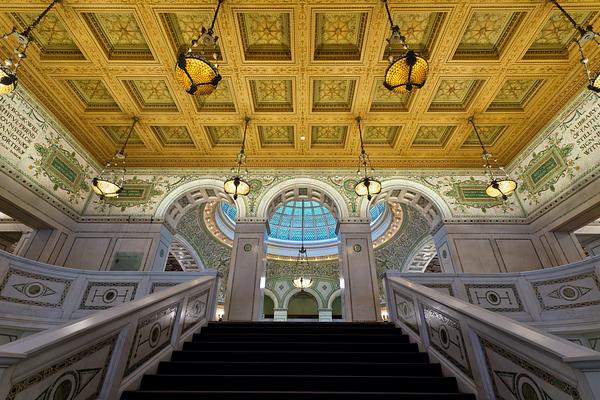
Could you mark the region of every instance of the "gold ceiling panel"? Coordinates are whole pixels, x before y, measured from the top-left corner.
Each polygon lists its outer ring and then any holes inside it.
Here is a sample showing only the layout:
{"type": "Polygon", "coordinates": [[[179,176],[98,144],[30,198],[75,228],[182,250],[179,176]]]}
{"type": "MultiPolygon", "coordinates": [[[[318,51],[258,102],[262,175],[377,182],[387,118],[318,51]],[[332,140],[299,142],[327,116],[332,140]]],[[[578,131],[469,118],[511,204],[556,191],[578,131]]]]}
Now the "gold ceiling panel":
{"type": "MultiPolygon", "coordinates": [[[[67,28],[60,17],[56,12],[49,12],[32,33],[32,38],[34,43],[40,50],[40,55],[42,59],[66,59],[79,60],[84,59],[84,57],[67,28]]],[[[18,25],[23,29],[34,21],[37,17],[38,13],[12,13],[18,25]]]]}
{"type": "MultiPolygon", "coordinates": [[[[525,54],[525,59],[563,58],[568,58],[568,48],[577,34],[568,20],[559,10],[555,10],[550,15],[546,22],[536,36],[531,46],[525,54]]],[[[593,18],[595,13],[587,11],[578,12],[570,12],[572,16],[579,25],[586,26],[593,18]]]]}
{"type": "MultiPolygon", "coordinates": [[[[446,16],[446,12],[409,12],[401,11],[393,13],[393,20],[401,29],[402,34],[406,37],[406,41],[410,44],[410,48],[416,51],[425,57],[428,57],[432,50],[446,16]]],[[[387,52],[383,58],[387,60],[387,52]]]]}
{"type": "Polygon", "coordinates": [[[311,132],[311,146],[316,147],[331,146],[340,148],[344,148],[347,138],[348,130],[348,126],[344,125],[345,126],[313,126],[311,132]]]}
{"type": "Polygon", "coordinates": [[[227,145],[237,145],[242,144],[243,134],[242,130],[240,126],[208,126],[206,127],[212,146],[227,145]]]}
{"type": "Polygon", "coordinates": [[[289,147],[293,147],[294,143],[294,126],[266,126],[260,125],[258,129],[260,140],[262,147],[279,146],[289,147]]]}
{"type": "Polygon", "coordinates": [[[142,111],[162,110],[165,111],[177,111],[177,107],[174,101],[167,84],[164,80],[154,79],[150,80],[143,79],[139,80],[126,80],[124,83],[131,94],[142,111]]]}
{"type": "Polygon", "coordinates": [[[189,147],[195,145],[186,126],[152,126],[151,128],[158,137],[163,146],[167,147],[170,146],[185,146],[189,147]]]}
{"type": "Polygon", "coordinates": [[[429,108],[430,111],[466,111],[476,94],[482,85],[483,81],[471,79],[443,79],[439,84],[429,108]]]}
{"type": "Polygon", "coordinates": [[[413,93],[412,92],[399,94],[391,92],[383,86],[383,79],[377,79],[374,84],[372,91],[372,100],[370,108],[370,112],[389,112],[408,111],[409,103],[413,93]]]}
{"type": "Polygon", "coordinates": [[[118,12],[107,12],[83,13],[82,15],[93,34],[110,60],[154,60],[144,35],[136,17],[134,12],[122,11],[118,12]]]}
{"type": "Polygon", "coordinates": [[[102,80],[98,79],[74,79],[66,81],[69,86],[81,101],[87,111],[118,111],[120,108],[102,80]]]}
{"type": "Polygon", "coordinates": [[[352,108],[356,84],[356,80],[348,79],[317,79],[313,81],[313,104],[312,111],[345,112],[350,112],[352,108]]]}
{"type": "Polygon", "coordinates": [[[246,61],[257,61],[292,60],[290,14],[286,12],[273,12],[261,11],[259,12],[241,12],[237,14],[238,20],[244,52],[244,57],[246,61]]]}
{"type": "MultiPolygon", "coordinates": [[[[399,25],[410,47],[426,55],[430,62],[429,79],[423,88],[408,94],[393,94],[382,86],[387,64],[386,40],[391,32],[382,0],[225,0],[216,22],[217,48],[195,48],[211,60],[215,56],[223,79],[211,96],[189,96],[173,77],[176,59],[211,21],[218,0],[172,1],[99,2],[95,0],[70,0],[55,7],[33,33],[33,43],[19,72],[20,85],[34,94],[102,165],[123,141],[134,115],[141,116],[128,150],[128,166],[185,168],[208,167],[229,168],[241,145],[245,115],[251,118],[245,147],[250,167],[354,168],[360,148],[355,116],[363,117],[365,145],[377,168],[428,167],[481,168],[480,150],[467,120],[474,114],[486,144],[493,146],[493,154],[504,164],[509,163],[586,83],[570,25],[548,1],[506,3],[488,0],[445,2],[388,0],[394,21],[399,25]]],[[[22,29],[43,10],[48,1],[6,0],[0,3],[0,32],[10,32],[13,26],[22,29]]],[[[597,0],[563,0],[564,5],[579,22],[600,30],[600,5],[597,0]]],[[[585,46],[592,70],[600,70],[600,48],[589,42],[585,46]]],[[[5,57],[11,49],[0,41],[0,54],[5,57]]]]}
{"type": "Polygon", "coordinates": [[[225,76],[219,84],[216,90],[209,96],[204,97],[200,96],[195,96],[194,101],[198,112],[236,112],[236,108],[234,96],[231,89],[232,85],[230,79],[225,76]]]}
{"type": "MultiPolygon", "coordinates": [[[[163,23],[168,34],[169,42],[171,43],[174,53],[178,54],[189,49],[192,40],[197,39],[203,26],[208,27],[212,20],[212,11],[206,10],[195,10],[183,12],[161,13],[160,16],[163,23]]],[[[210,59],[222,60],[222,54],[218,45],[216,48],[212,47],[204,47],[200,42],[198,50],[202,52],[210,59]]],[[[216,34],[218,37],[219,33],[217,30],[216,34]]]]}
{"type": "MultiPolygon", "coordinates": [[[[125,143],[127,136],[130,130],[130,126],[102,126],[101,128],[104,132],[107,137],[111,140],[115,147],[120,147],[125,143]]],[[[137,129],[134,129],[129,140],[128,145],[136,146],[137,145],[142,145],[144,144],[142,140],[138,134],[137,129]]]]}
{"type": "Polygon", "coordinates": [[[445,147],[448,140],[456,128],[453,126],[441,126],[443,125],[430,126],[424,125],[426,126],[420,126],[412,142],[412,146],[417,147],[437,147],[441,148],[445,147]]]}
{"type": "MultiPolygon", "coordinates": [[[[507,128],[506,126],[480,126],[478,123],[478,130],[482,141],[485,146],[494,146],[498,140],[503,134],[507,128]]],[[[467,137],[462,146],[480,146],[480,144],[475,133],[471,129],[471,133],[467,137]]]]}
{"type": "Polygon", "coordinates": [[[368,15],[364,12],[351,12],[330,11],[316,13],[315,43],[314,60],[324,61],[333,60],[337,60],[356,61],[361,59],[367,21],[368,15]]]}
{"type": "Polygon", "coordinates": [[[364,143],[368,145],[387,145],[385,146],[393,147],[396,140],[400,131],[400,126],[366,126],[364,130],[364,143]]]}
{"type": "Polygon", "coordinates": [[[524,16],[522,12],[499,10],[478,10],[473,13],[457,48],[454,59],[499,59],[505,47],[518,28],[520,23],[524,16]]]}
{"type": "Polygon", "coordinates": [[[293,84],[291,79],[250,79],[250,86],[255,112],[293,112],[293,92],[292,88],[293,84]]]}
{"type": "Polygon", "coordinates": [[[525,106],[532,98],[540,87],[542,82],[541,80],[533,79],[510,79],[505,81],[494,99],[487,110],[492,111],[501,111],[505,110],[520,111],[524,111],[525,106]]]}

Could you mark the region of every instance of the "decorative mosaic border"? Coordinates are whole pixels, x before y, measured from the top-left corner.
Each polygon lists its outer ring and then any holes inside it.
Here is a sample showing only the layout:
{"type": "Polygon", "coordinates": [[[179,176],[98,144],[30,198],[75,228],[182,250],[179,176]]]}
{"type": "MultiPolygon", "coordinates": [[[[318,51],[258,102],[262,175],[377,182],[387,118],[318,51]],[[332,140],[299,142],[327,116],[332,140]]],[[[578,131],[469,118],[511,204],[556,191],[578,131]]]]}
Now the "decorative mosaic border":
{"type": "Polygon", "coordinates": [[[394,291],[394,297],[395,295],[394,301],[396,308],[396,315],[399,320],[417,334],[419,334],[419,330],[417,324],[414,324],[405,319],[400,313],[398,306],[399,303],[396,297],[400,297],[410,305],[412,305],[412,312],[416,321],[416,314],[414,305],[414,301],[415,300],[404,294],[394,291]]]}
{"type": "Polygon", "coordinates": [[[11,297],[7,297],[0,295],[0,301],[39,306],[46,307],[61,308],[63,304],[70,287],[72,280],[65,279],[43,275],[36,274],[11,268],[9,267],[8,271],[4,279],[0,285],[0,294],[4,290],[11,276],[15,275],[38,280],[61,283],[65,285],[59,301],[58,303],[52,303],[22,299],[11,297]]]}
{"type": "MultiPolygon", "coordinates": [[[[108,355],[103,366],[99,384],[94,395],[98,395],[103,387],[105,377],[107,373],[108,366],[111,360],[114,348],[119,334],[115,334],[73,355],[69,356],[54,364],[41,370],[34,374],[30,375],[13,385],[10,390],[6,400],[14,400],[19,393],[55,374],[81,360],[99,351],[108,346],[110,346],[108,355]]],[[[46,399],[46,396],[42,397],[43,393],[37,399],[46,399]]]]}
{"type": "Polygon", "coordinates": [[[126,365],[127,365],[123,376],[125,377],[129,375],[138,368],[153,357],[167,346],[171,342],[174,327],[180,305],[178,301],[177,303],[173,303],[146,315],[140,318],[137,325],[135,333],[133,336],[134,340],[131,346],[126,365]],[[158,346],[135,362],[136,363],[131,364],[136,348],[137,344],[139,348],[138,338],[140,335],[140,330],[150,324],[157,321],[162,317],[171,313],[175,314],[169,328],[169,340],[159,346],[158,346]]]}
{"type": "Polygon", "coordinates": [[[170,287],[175,286],[184,282],[152,282],[152,283],[149,294],[151,294],[155,293],[157,289],[170,287]]]}
{"type": "MultiPolygon", "coordinates": [[[[496,312],[524,312],[524,307],[517,288],[515,284],[464,284],[465,289],[469,303],[477,305],[482,307],[488,310],[496,312]],[[470,289],[512,289],[515,299],[517,303],[516,307],[505,307],[495,308],[492,303],[488,299],[487,302],[493,307],[486,307],[479,304],[475,304],[470,291],[470,289]]],[[[495,294],[502,299],[497,293],[495,294]]]]}
{"type": "Polygon", "coordinates": [[[88,283],[80,304],[78,309],[87,310],[102,310],[110,308],[116,305],[122,304],[126,303],[135,299],[135,297],[138,285],[138,282],[94,282],[90,281],[88,283]],[[129,299],[119,303],[113,305],[101,306],[89,306],[85,305],[85,304],[91,289],[95,286],[98,287],[126,287],[128,286],[134,289],[129,299]]]}
{"type": "Polygon", "coordinates": [[[184,323],[182,333],[186,333],[190,329],[198,324],[202,320],[206,317],[207,314],[210,295],[210,289],[206,289],[199,293],[190,297],[188,300],[184,316],[184,323]],[[205,295],[206,295],[206,301],[204,310],[201,316],[195,315],[194,317],[193,313],[192,304],[205,295]],[[188,322],[188,316],[191,316],[190,320],[188,322]]]}
{"type": "Polygon", "coordinates": [[[430,341],[431,346],[439,352],[449,361],[461,371],[471,378],[473,378],[473,376],[468,353],[463,334],[461,329],[460,322],[456,319],[438,310],[425,306],[424,309],[425,321],[430,341]],[[451,355],[447,351],[445,348],[439,346],[432,338],[432,331],[433,329],[429,323],[427,316],[429,315],[436,318],[443,322],[443,326],[449,326],[457,331],[459,342],[455,343],[448,339],[453,344],[457,346],[465,361],[466,365],[462,364],[451,355]]]}
{"type": "Polygon", "coordinates": [[[496,398],[500,399],[499,391],[493,376],[494,371],[491,365],[489,357],[485,349],[489,349],[504,358],[522,368],[528,371],[549,384],[557,388],[566,394],[572,397],[573,400],[577,400],[582,399],[577,389],[577,388],[555,376],[543,369],[521,358],[511,351],[508,350],[481,336],[479,336],[479,340],[482,347],[485,359],[487,371],[492,382],[496,398]]]}
{"type": "Polygon", "coordinates": [[[536,297],[543,310],[548,311],[548,310],[571,309],[596,305],[600,305],[600,299],[570,304],[563,304],[552,306],[547,306],[539,289],[540,286],[544,286],[556,284],[572,282],[588,278],[592,278],[597,288],[600,292],[600,282],[595,272],[592,271],[587,273],[568,277],[550,280],[531,282],[536,295],[536,297]]]}

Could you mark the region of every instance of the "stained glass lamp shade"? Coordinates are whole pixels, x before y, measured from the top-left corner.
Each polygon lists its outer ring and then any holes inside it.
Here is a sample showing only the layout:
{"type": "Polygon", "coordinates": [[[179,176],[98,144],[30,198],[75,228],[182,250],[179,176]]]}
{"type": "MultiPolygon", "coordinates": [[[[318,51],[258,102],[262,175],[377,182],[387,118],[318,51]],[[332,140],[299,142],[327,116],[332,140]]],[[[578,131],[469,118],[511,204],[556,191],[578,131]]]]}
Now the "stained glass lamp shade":
{"type": "Polygon", "coordinates": [[[17,84],[17,80],[16,75],[10,73],[5,71],[4,68],[0,68],[0,96],[12,92],[16,88],[17,84]]]}
{"type": "Polygon", "coordinates": [[[421,88],[426,82],[429,66],[426,60],[418,55],[410,49],[406,54],[394,60],[388,67],[385,74],[384,85],[388,90],[398,93],[405,93],[410,91],[415,88],[421,88]]]}

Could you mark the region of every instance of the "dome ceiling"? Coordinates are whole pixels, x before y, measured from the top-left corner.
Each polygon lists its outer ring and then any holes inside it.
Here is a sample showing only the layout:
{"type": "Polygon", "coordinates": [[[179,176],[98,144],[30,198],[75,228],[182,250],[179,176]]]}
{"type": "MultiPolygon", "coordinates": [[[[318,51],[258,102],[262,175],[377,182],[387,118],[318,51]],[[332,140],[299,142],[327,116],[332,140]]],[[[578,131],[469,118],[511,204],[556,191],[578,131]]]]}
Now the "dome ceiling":
{"type": "MultiPolygon", "coordinates": [[[[504,163],[510,161],[584,84],[585,78],[571,41],[574,31],[548,1],[499,3],[468,0],[454,3],[390,1],[394,19],[406,35],[408,43],[430,59],[431,74],[424,88],[404,97],[389,93],[381,84],[387,64],[384,44],[390,30],[381,0],[355,2],[334,0],[274,1],[226,0],[217,22],[219,68],[224,78],[216,92],[204,100],[187,95],[177,84],[174,74],[176,55],[211,18],[216,1],[107,3],[83,0],[71,0],[55,8],[34,32],[35,45],[20,72],[20,83],[37,96],[102,164],[123,141],[133,114],[142,117],[128,148],[129,165],[141,167],[230,167],[242,138],[244,114],[252,117],[247,148],[250,167],[355,167],[359,146],[354,117],[360,114],[364,117],[366,146],[377,167],[481,167],[480,152],[466,118],[475,113],[488,148],[504,163]]],[[[7,0],[0,5],[0,31],[10,31],[13,25],[24,27],[47,3],[32,4],[27,0],[7,0]]],[[[592,21],[599,30],[598,1],[564,2],[579,22],[592,21]]],[[[592,70],[599,68],[600,51],[591,45],[588,49],[592,70]]]]}

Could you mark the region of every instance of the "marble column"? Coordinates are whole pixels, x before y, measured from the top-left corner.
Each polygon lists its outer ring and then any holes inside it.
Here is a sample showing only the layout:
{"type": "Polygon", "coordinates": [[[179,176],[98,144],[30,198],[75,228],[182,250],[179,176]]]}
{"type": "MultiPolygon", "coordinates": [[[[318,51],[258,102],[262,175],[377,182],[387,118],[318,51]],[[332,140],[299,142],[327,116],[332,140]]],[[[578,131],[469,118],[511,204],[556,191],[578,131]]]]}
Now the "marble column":
{"type": "Polygon", "coordinates": [[[370,223],[368,219],[348,219],[339,221],[338,230],[340,239],[339,252],[341,273],[344,280],[343,313],[345,321],[377,321],[381,320],[375,258],[373,248],[370,223]]]}
{"type": "Polygon", "coordinates": [[[261,278],[265,279],[266,267],[266,238],[268,230],[268,223],[265,219],[250,218],[236,222],[225,304],[225,320],[234,321],[249,321],[261,319],[263,298],[264,294],[261,285],[261,278]]]}

